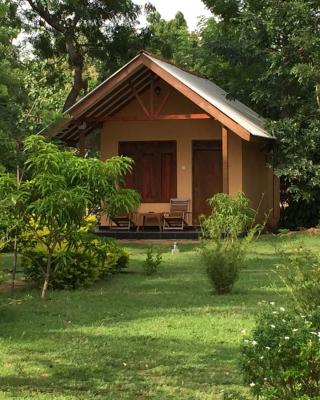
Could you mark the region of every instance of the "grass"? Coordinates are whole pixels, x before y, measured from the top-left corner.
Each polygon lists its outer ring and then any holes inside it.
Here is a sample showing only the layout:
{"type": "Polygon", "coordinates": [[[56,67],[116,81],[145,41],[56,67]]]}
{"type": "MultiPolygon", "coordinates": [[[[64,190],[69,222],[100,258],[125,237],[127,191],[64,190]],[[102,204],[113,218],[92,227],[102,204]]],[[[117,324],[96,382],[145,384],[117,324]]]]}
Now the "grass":
{"type": "MultiPolygon", "coordinates": [[[[232,389],[240,393],[246,393],[237,365],[239,345],[243,330],[249,330],[253,327],[259,300],[285,302],[284,290],[272,271],[277,260],[274,245],[286,240],[290,246],[298,246],[300,242],[316,249],[319,242],[319,236],[303,235],[288,235],[285,240],[272,236],[264,236],[251,247],[250,256],[232,295],[222,296],[213,295],[194,245],[180,245],[180,254],[173,256],[169,253],[170,246],[162,246],[166,253],[158,274],[151,277],[142,274],[142,261],[145,257],[146,245],[128,245],[132,260],[130,270],[92,288],[74,291],[52,292],[44,305],[39,300],[39,291],[29,289],[19,290],[14,299],[0,309],[0,399],[27,399],[48,400],[94,399],[121,400],[173,399],[204,400],[221,399],[223,392],[232,389]]],[[[10,265],[7,257],[5,264],[10,265]]]]}

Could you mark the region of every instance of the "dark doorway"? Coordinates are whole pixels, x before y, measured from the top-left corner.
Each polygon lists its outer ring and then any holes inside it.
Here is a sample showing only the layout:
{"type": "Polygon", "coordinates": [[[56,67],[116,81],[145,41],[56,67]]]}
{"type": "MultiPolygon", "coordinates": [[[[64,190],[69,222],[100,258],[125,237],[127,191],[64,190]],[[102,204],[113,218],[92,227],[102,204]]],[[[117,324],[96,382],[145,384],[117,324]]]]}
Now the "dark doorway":
{"type": "Polygon", "coordinates": [[[206,200],[217,193],[222,192],[223,188],[222,165],[222,146],[221,141],[213,141],[193,141],[193,221],[195,225],[199,224],[198,216],[202,214],[209,215],[211,210],[206,200]]]}

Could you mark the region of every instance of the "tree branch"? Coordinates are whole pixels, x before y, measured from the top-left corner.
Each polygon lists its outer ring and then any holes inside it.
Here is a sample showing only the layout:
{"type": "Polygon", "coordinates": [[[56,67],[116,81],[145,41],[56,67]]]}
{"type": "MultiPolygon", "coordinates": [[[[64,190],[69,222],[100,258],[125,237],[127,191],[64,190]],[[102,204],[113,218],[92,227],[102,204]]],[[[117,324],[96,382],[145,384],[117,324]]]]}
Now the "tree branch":
{"type": "Polygon", "coordinates": [[[56,30],[61,33],[65,33],[65,27],[56,20],[56,18],[51,15],[48,9],[43,6],[43,4],[36,2],[32,0],[27,0],[32,9],[37,12],[40,17],[42,18],[51,26],[56,30]]]}

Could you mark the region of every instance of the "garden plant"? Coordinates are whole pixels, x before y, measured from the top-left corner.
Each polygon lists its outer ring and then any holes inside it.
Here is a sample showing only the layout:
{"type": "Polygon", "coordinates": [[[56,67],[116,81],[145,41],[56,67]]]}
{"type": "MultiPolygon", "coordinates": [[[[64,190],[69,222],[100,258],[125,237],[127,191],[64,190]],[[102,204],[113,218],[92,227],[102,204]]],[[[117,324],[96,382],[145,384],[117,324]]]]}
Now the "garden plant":
{"type": "Polygon", "coordinates": [[[162,262],[162,253],[160,249],[152,246],[150,246],[147,251],[146,258],[143,264],[143,269],[145,274],[148,275],[152,275],[158,272],[159,267],[162,262]]]}
{"type": "Polygon", "coordinates": [[[67,248],[70,257],[72,249],[76,248],[76,240],[75,233],[81,229],[85,223],[85,215],[95,213],[98,217],[103,213],[111,214],[123,211],[129,212],[134,210],[138,205],[140,200],[139,194],[133,190],[123,188],[123,177],[132,169],[132,160],[126,157],[115,157],[104,162],[94,158],[82,158],[67,150],[61,149],[41,136],[35,135],[25,139],[24,146],[26,177],[17,188],[15,176],[4,172],[0,177],[0,197],[1,215],[13,219],[18,215],[19,221],[28,233],[28,242],[34,241],[45,255],[45,266],[41,263],[43,278],[41,298],[45,299],[52,271],[52,266],[55,253],[67,248]]]}
{"type": "Polygon", "coordinates": [[[207,200],[212,208],[211,216],[203,217],[201,227],[204,240],[199,250],[206,268],[206,272],[216,293],[221,294],[225,294],[231,292],[235,283],[239,278],[239,274],[245,260],[248,245],[259,232],[261,232],[262,226],[258,225],[253,226],[255,216],[255,212],[249,207],[249,201],[243,193],[238,193],[234,198],[226,194],[220,193],[207,200]]]}
{"type": "Polygon", "coordinates": [[[252,391],[255,395],[268,400],[282,399],[287,400],[304,400],[319,399],[320,387],[320,305],[319,301],[320,279],[319,256],[312,250],[299,246],[279,254],[280,260],[277,271],[289,294],[289,300],[285,308],[277,306],[272,302],[268,304],[262,302],[262,308],[256,326],[251,334],[243,342],[241,352],[241,366],[244,376],[245,382],[250,385],[252,391]]]}

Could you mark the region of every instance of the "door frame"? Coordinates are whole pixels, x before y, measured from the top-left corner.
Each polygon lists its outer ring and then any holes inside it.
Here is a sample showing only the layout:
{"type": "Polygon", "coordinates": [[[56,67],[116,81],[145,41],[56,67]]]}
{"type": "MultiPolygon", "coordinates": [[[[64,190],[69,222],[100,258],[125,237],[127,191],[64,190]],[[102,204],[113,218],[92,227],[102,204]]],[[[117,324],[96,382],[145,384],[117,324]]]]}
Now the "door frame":
{"type": "Polygon", "coordinates": [[[192,217],[193,221],[196,221],[195,206],[195,200],[194,202],[195,194],[195,180],[194,182],[195,174],[195,158],[194,154],[196,150],[217,150],[221,151],[221,157],[222,155],[222,140],[217,139],[213,139],[211,140],[192,140],[192,217]]]}

